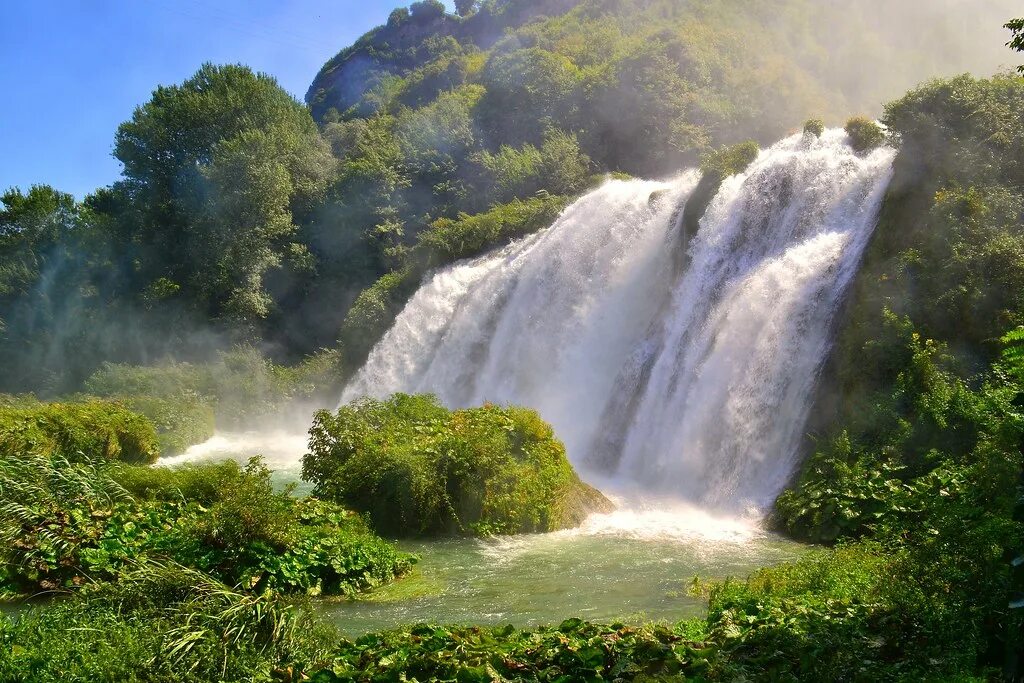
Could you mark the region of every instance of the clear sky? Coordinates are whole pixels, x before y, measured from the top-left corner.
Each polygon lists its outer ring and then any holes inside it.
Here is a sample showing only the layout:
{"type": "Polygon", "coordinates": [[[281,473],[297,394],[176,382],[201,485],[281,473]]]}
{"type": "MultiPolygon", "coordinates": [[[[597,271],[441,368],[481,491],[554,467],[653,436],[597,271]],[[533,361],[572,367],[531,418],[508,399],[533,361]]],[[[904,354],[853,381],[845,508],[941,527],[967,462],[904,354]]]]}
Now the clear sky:
{"type": "Polygon", "coordinates": [[[194,73],[203,62],[240,63],[275,76],[284,88],[300,99],[323,63],[370,28],[385,23],[391,9],[412,0],[3,0],[0,24],[0,188],[45,183],[80,197],[117,179],[121,165],[110,155],[117,124],[130,118],[136,106],[145,102],[156,85],[180,83],[194,73]]]}

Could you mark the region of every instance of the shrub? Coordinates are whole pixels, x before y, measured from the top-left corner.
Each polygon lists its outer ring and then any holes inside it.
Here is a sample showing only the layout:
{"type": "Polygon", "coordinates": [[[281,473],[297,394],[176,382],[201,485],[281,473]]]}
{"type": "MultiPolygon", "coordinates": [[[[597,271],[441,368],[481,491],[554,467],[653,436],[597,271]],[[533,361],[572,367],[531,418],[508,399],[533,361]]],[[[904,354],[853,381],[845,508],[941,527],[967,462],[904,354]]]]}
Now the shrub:
{"type": "Polygon", "coordinates": [[[879,147],[885,142],[885,132],[878,123],[865,117],[853,117],[846,122],[845,129],[849,137],[851,148],[860,153],[879,147]]]}
{"type": "Polygon", "coordinates": [[[389,28],[396,28],[409,19],[410,15],[409,9],[405,7],[400,7],[392,11],[389,16],[387,24],[389,28]]]}
{"type": "Polygon", "coordinates": [[[239,476],[228,478],[222,485],[216,501],[210,506],[208,514],[204,515],[193,531],[204,545],[234,554],[252,543],[265,545],[276,551],[281,551],[288,545],[289,533],[294,522],[293,501],[287,492],[275,492],[270,479],[270,471],[258,457],[253,457],[239,476]]]}
{"type": "Polygon", "coordinates": [[[318,411],[310,432],[310,452],[303,458],[303,478],[314,483],[314,494],[367,513],[375,529],[386,534],[509,533],[548,531],[578,525],[590,510],[607,510],[610,505],[602,495],[580,482],[565,456],[562,445],[535,412],[523,408],[490,406],[449,412],[434,397],[397,394],[386,401],[367,399],[339,408],[337,412],[318,411]]]}
{"type": "Polygon", "coordinates": [[[702,157],[701,164],[702,177],[683,208],[683,224],[686,236],[691,239],[699,231],[699,223],[720,188],[723,181],[726,177],[744,172],[759,154],[759,147],[755,141],[747,141],[706,154],[702,157]]]}
{"type": "Polygon", "coordinates": [[[496,206],[486,212],[473,215],[462,214],[456,219],[437,219],[420,237],[420,243],[427,252],[432,263],[445,263],[478,255],[487,249],[536,231],[551,224],[567,204],[567,199],[562,196],[540,196],[524,200],[514,200],[506,204],[496,206]]]}
{"type": "Polygon", "coordinates": [[[721,179],[744,172],[757,157],[760,149],[756,141],[750,140],[709,153],[703,156],[701,162],[701,170],[706,175],[713,175],[721,179]]]}
{"type": "Polygon", "coordinates": [[[106,472],[108,476],[135,499],[141,501],[175,502],[190,501],[207,508],[216,502],[230,481],[240,476],[240,467],[234,459],[219,462],[201,463],[187,463],[177,467],[146,467],[124,466],[112,468],[106,472]]]}
{"type": "Polygon", "coordinates": [[[819,119],[810,119],[804,123],[803,131],[805,134],[809,134],[819,138],[823,133],[825,129],[825,126],[823,121],[819,119]]]}
{"type": "Polygon", "coordinates": [[[154,426],[149,420],[119,403],[104,401],[89,401],[81,403],[42,403],[17,406],[0,406],[0,456],[15,457],[32,455],[46,457],[61,456],[71,460],[116,460],[135,463],[150,463],[155,461],[159,453],[154,426]]]}
{"type": "Polygon", "coordinates": [[[760,570],[744,581],[726,581],[711,588],[706,630],[723,657],[728,680],[847,680],[854,671],[856,680],[948,680],[944,677],[971,669],[970,646],[943,632],[943,626],[924,610],[913,576],[900,569],[893,550],[871,542],[812,552],[798,561],[760,570]]]}
{"type": "Polygon", "coordinates": [[[208,573],[222,581],[256,591],[270,588],[283,592],[351,594],[394,579],[409,570],[414,559],[371,533],[362,518],[333,504],[297,499],[271,489],[269,471],[256,459],[244,470],[233,462],[189,467],[179,470],[71,462],[61,458],[28,457],[0,458],[0,493],[6,503],[0,508],[0,541],[4,542],[0,566],[0,592],[21,593],[42,589],[72,588],[90,580],[115,579],[133,566],[153,558],[165,558],[208,573]]]}
{"type": "Polygon", "coordinates": [[[140,367],[123,364],[104,363],[86,382],[84,388],[88,393],[105,398],[119,400],[149,419],[155,426],[161,454],[167,456],[182,453],[191,446],[207,440],[215,434],[214,398],[201,392],[208,391],[209,383],[203,368],[186,363],[169,362],[160,365],[140,367]]]}
{"type": "Polygon", "coordinates": [[[483,152],[475,157],[484,172],[483,186],[490,188],[488,196],[492,202],[507,202],[515,198],[529,197],[541,190],[563,195],[575,194],[585,187],[588,179],[591,160],[580,149],[576,136],[552,128],[545,134],[543,143],[539,148],[529,143],[518,149],[505,145],[497,153],[483,152]]]}
{"type": "Polygon", "coordinates": [[[664,625],[633,627],[620,624],[593,624],[574,618],[555,626],[519,630],[510,625],[503,627],[447,627],[425,624],[408,627],[392,632],[368,635],[354,642],[342,641],[329,665],[314,674],[314,680],[326,683],[379,680],[460,681],[512,680],[519,681],[663,681],[690,680],[683,675],[690,673],[701,676],[695,680],[707,680],[707,657],[699,651],[700,644],[693,637],[699,633],[699,624],[683,623],[674,628],[664,625]]]}
{"type": "Polygon", "coordinates": [[[208,440],[215,434],[215,417],[212,407],[195,395],[187,394],[170,398],[158,398],[141,396],[121,399],[128,407],[149,419],[155,427],[160,454],[165,457],[182,453],[192,446],[208,440]]]}

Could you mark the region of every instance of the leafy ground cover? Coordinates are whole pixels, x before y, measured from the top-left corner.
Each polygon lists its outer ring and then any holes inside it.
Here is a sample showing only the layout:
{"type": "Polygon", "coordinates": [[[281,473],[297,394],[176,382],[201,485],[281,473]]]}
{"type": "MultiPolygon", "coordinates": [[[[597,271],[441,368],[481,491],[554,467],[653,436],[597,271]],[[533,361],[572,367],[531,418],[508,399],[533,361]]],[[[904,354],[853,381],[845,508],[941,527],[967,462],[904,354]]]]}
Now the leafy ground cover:
{"type": "Polygon", "coordinates": [[[0,590],[15,594],[49,590],[67,590],[94,581],[114,579],[148,559],[165,559],[203,571],[221,581],[257,592],[269,589],[290,593],[350,595],[394,579],[408,570],[415,560],[373,534],[360,516],[333,504],[311,499],[298,499],[272,488],[269,471],[256,458],[244,469],[232,462],[170,470],[164,468],[114,467],[98,462],[71,462],[62,456],[0,457],[0,536],[3,540],[0,590]]]}

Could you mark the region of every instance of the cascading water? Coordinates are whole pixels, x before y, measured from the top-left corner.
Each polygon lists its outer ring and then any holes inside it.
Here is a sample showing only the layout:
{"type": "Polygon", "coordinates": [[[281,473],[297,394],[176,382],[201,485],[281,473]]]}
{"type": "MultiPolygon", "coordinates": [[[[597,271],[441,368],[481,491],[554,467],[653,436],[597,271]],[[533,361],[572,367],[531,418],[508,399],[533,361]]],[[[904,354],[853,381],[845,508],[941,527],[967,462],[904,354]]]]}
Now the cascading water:
{"type": "Polygon", "coordinates": [[[827,353],[834,314],[862,256],[890,175],[893,151],[883,148],[862,156],[853,153],[842,130],[828,130],[819,138],[797,134],[762,152],[745,173],[726,179],[688,244],[681,232],[680,210],[699,178],[692,171],[670,182],[610,181],[568,208],[551,227],[493,254],[438,271],[419,289],[342,395],[343,402],[365,395],[384,396],[397,391],[434,393],[450,407],[490,402],[531,405],[555,426],[575,464],[646,492],[677,496],[705,508],[732,512],[769,505],[791,474],[818,372],[827,353]]]}

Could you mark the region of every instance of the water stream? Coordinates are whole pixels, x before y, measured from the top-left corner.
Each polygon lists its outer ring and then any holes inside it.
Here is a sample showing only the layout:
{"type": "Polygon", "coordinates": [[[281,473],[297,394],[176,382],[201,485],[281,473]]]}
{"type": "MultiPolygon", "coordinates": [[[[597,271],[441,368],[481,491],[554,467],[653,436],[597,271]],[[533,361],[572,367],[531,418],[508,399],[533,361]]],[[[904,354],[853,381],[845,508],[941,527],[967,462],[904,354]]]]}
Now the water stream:
{"type": "Polygon", "coordinates": [[[702,614],[704,600],[689,591],[694,575],[704,578],[744,577],[758,567],[794,558],[804,550],[802,546],[759,530],[756,525],[733,519],[712,517],[698,511],[662,508],[641,510],[624,509],[607,515],[594,515],[579,529],[548,534],[497,538],[402,542],[402,548],[420,555],[421,561],[413,575],[362,600],[322,606],[322,610],[350,636],[411,623],[514,625],[520,627],[557,623],[569,617],[608,622],[676,621],[702,614]]]}

